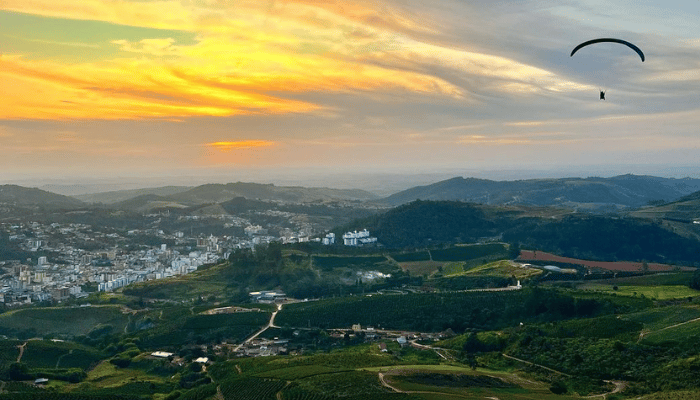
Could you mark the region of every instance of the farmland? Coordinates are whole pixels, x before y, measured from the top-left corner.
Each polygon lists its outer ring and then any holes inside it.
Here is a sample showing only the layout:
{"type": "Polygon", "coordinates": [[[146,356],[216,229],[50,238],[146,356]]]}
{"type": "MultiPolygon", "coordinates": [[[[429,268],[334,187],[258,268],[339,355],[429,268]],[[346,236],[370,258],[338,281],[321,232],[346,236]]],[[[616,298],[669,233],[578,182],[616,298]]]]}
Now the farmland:
{"type": "Polygon", "coordinates": [[[578,289],[586,290],[610,294],[614,293],[618,295],[636,297],[636,296],[659,300],[682,299],[700,295],[700,291],[692,289],[687,286],[675,285],[642,286],[638,285],[615,285],[596,283],[578,285],[578,289]]]}
{"type": "Polygon", "coordinates": [[[687,267],[679,267],[666,264],[634,262],[617,262],[595,261],[564,257],[549,253],[540,251],[522,250],[518,259],[522,261],[535,261],[556,262],[570,264],[581,265],[591,269],[597,269],[611,271],[642,272],[664,272],[676,270],[684,270],[691,271],[695,268],[687,267]]]}
{"type": "Polygon", "coordinates": [[[416,365],[385,368],[379,369],[385,382],[396,390],[419,396],[429,396],[420,398],[447,399],[458,397],[469,398],[530,399],[560,399],[573,398],[575,397],[556,395],[550,391],[548,386],[540,382],[534,382],[516,374],[490,370],[477,370],[455,366],[434,366],[416,365]]]}
{"type": "Polygon", "coordinates": [[[693,272],[673,271],[652,275],[652,264],[645,275],[588,280],[581,274],[554,274],[505,259],[510,247],[499,242],[482,245],[456,245],[400,252],[379,249],[347,254],[306,253],[300,250],[286,250],[267,260],[264,255],[239,254],[238,264],[223,264],[177,279],[145,284],[110,295],[93,296],[102,306],[29,308],[0,313],[0,326],[13,340],[3,341],[2,379],[12,383],[3,395],[34,396],[31,388],[9,380],[9,375],[26,383],[37,377],[49,377],[48,390],[73,398],[170,399],[331,400],[497,398],[502,400],[574,398],[611,392],[613,385],[602,380],[624,380],[627,389],[617,398],[650,398],[655,390],[679,394],[694,389],[697,351],[694,346],[700,334],[699,292],[687,287],[693,272]],[[276,305],[249,303],[248,286],[264,276],[266,285],[292,281],[302,275],[304,284],[327,285],[325,296],[308,301],[288,301],[277,314],[275,325],[258,338],[260,348],[278,343],[285,347],[269,357],[245,357],[238,344],[267,324],[276,305]],[[357,272],[384,271],[394,276],[369,283],[357,281],[357,272]],[[520,291],[467,291],[511,285],[522,282],[520,291]],[[396,340],[401,334],[420,344],[401,346],[396,340]],[[27,340],[36,337],[59,337],[73,341],[27,340]],[[171,352],[168,357],[152,357],[154,350],[171,352]],[[339,277],[350,277],[349,285],[331,281],[339,277]],[[20,345],[24,345],[21,363],[16,362],[20,345]],[[241,308],[254,309],[248,312],[223,312],[241,308]],[[258,276],[259,262],[268,270],[258,276]],[[194,361],[207,356],[207,365],[194,361]],[[359,323],[363,331],[349,329],[359,323]],[[425,346],[440,346],[438,352],[425,346]]]}

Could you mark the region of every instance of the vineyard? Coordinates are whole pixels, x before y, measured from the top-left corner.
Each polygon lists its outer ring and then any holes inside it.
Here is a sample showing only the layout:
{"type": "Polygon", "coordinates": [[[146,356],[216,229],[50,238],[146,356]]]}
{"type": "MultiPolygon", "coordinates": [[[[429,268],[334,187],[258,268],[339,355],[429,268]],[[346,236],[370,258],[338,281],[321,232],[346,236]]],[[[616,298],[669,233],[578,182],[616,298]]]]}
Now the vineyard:
{"type": "Polygon", "coordinates": [[[21,360],[31,368],[79,368],[85,370],[98,363],[106,355],[94,349],[74,343],[43,340],[29,340],[21,360]]]}
{"type": "Polygon", "coordinates": [[[290,304],[277,316],[276,323],[280,325],[299,326],[309,325],[322,328],[347,328],[356,323],[385,329],[408,330],[427,332],[439,332],[450,328],[456,332],[462,332],[466,329],[496,329],[510,325],[515,321],[519,322],[557,320],[578,316],[585,317],[614,312],[623,306],[615,303],[614,297],[610,297],[606,300],[582,299],[575,298],[553,291],[524,289],[519,291],[385,295],[379,295],[290,304]]]}
{"type": "Polygon", "coordinates": [[[277,400],[276,395],[288,384],[284,381],[278,380],[272,380],[250,377],[245,378],[229,380],[221,383],[220,388],[220,392],[225,400],[277,400]]]}

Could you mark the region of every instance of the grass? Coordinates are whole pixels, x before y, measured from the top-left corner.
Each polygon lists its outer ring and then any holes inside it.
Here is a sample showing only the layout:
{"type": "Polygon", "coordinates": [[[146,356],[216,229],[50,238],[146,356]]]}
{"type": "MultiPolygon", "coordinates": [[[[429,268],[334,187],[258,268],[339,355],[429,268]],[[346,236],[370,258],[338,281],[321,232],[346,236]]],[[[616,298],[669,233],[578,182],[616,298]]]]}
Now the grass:
{"type": "Polygon", "coordinates": [[[639,397],[636,398],[639,400],[679,400],[696,399],[700,398],[700,390],[685,390],[681,391],[674,391],[650,394],[639,397]]]}
{"type": "Polygon", "coordinates": [[[579,289],[600,292],[608,294],[615,293],[621,296],[640,297],[644,297],[652,299],[661,300],[681,299],[700,295],[700,291],[692,289],[686,286],[678,285],[658,285],[650,286],[628,285],[619,285],[617,290],[614,289],[614,285],[597,283],[591,283],[578,286],[579,289]]]}
{"type": "Polygon", "coordinates": [[[549,389],[547,384],[530,380],[514,373],[481,369],[474,370],[462,366],[442,364],[429,366],[421,365],[414,365],[390,367],[370,368],[364,370],[375,372],[381,372],[385,374],[385,379],[392,386],[398,389],[411,392],[431,392],[429,393],[411,393],[411,395],[424,399],[433,399],[437,400],[461,398],[497,398],[501,400],[544,399],[560,399],[575,398],[579,396],[554,395],[549,389]],[[459,387],[412,382],[408,379],[415,374],[434,374],[438,376],[442,374],[456,376],[460,375],[469,377],[466,381],[503,382],[503,386],[514,386],[512,387],[481,387],[467,386],[459,387]]]}
{"type": "Polygon", "coordinates": [[[680,305],[678,306],[669,306],[661,308],[654,308],[635,313],[626,314],[624,318],[634,321],[640,322],[644,325],[644,329],[651,331],[656,331],[667,327],[673,325],[689,321],[700,317],[700,307],[693,305],[680,305]]]}
{"type": "Polygon", "coordinates": [[[107,361],[101,361],[93,370],[89,371],[85,382],[89,383],[91,387],[100,388],[106,388],[119,387],[135,381],[145,381],[157,383],[166,383],[168,379],[154,375],[150,375],[142,370],[126,368],[118,368],[107,361]]]}
{"type": "Polygon", "coordinates": [[[507,260],[500,260],[469,269],[455,275],[489,275],[509,278],[513,276],[517,279],[522,280],[534,277],[543,273],[541,269],[521,267],[507,260]]]}
{"type": "Polygon", "coordinates": [[[404,262],[398,263],[403,271],[407,271],[413,276],[429,276],[439,270],[437,269],[443,266],[447,263],[443,262],[433,261],[412,261],[410,262],[404,262]]]}
{"type": "Polygon", "coordinates": [[[673,273],[660,273],[637,276],[616,278],[605,280],[605,282],[620,286],[625,285],[650,286],[667,285],[687,285],[691,280],[693,272],[675,272],[673,273]]]}
{"type": "Polygon", "coordinates": [[[647,333],[644,337],[644,342],[651,343],[676,342],[685,342],[689,340],[696,342],[700,335],[700,320],[695,320],[675,326],[672,326],[667,328],[654,331],[647,333]]]}

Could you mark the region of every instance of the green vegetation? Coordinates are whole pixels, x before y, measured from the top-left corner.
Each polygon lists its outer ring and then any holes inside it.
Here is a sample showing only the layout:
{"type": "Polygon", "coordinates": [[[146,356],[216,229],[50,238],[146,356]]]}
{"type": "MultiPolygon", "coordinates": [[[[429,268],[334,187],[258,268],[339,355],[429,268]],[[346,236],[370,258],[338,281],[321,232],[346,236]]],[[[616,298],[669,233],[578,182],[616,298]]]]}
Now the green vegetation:
{"type": "Polygon", "coordinates": [[[700,310],[690,271],[589,281],[580,274],[570,274],[565,282],[548,282],[561,276],[523,267],[506,259],[518,245],[491,243],[479,245],[437,245],[429,249],[386,252],[381,249],[334,249],[310,245],[291,248],[273,244],[252,252],[236,251],[227,262],[182,277],[137,285],[111,295],[91,294],[91,307],[24,308],[0,314],[0,327],[6,335],[23,340],[0,340],[1,398],[46,398],[164,400],[185,399],[296,399],[300,400],[447,399],[461,398],[536,399],[573,398],[608,393],[607,399],[661,399],[656,391],[679,397],[698,390],[700,310]],[[294,296],[321,299],[285,304],[264,338],[286,340],[286,355],[242,359],[233,355],[236,345],[267,324],[276,305],[247,304],[249,290],[280,289],[294,296]],[[436,343],[424,338],[419,343],[441,347],[440,351],[399,345],[392,335],[373,342],[368,332],[342,332],[357,324],[383,329],[440,333],[448,338],[436,343]],[[356,272],[375,270],[393,274],[391,278],[362,283],[356,272]],[[263,310],[214,314],[206,311],[229,305],[263,310]],[[495,291],[465,291],[513,285],[519,279],[524,286],[521,290],[495,291]],[[45,389],[28,385],[38,376],[50,379],[45,389]],[[149,356],[156,349],[174,353],[166,359],[149,356]],[[40,336],[58,337],[73,341],[28,340],[40,336]],[[214,363],[204,366],[192,360],[206,356],[214,363]],[[626,382],[614,395],[611,380],[626,382]]]}
{"type": "Polygon", "coordinates": [[[459,245],[450,247],[443,249],[431,250],[432,259],[436,261],[463,261],[467,260],[488,258],[490,259],[505,258],[507,255],[507,245],[500,243],[492,243],[494,244],[476,245],[459,245]]]}
{"type": "Polygon", "coordinates": [[[13,336],[24,339],[49,335],[71,337],[87,334],[94,329],[100,327],[108,327],[112,330],[119,331],[124,329],[128,322],[129,317],[120,306],[94,306],[90,307],[65,307],[43,308],[30,308],[14,310],[0,315],[0,333],[9,336],[13,336]]]}
{"type": "Polygon", "coordinates": [[[390,272],[397,268],[393,265],[387,265],[388,261],[386,257],[380,256],[330,256],[314,255],[313,260],[314,266],[326,271],[338,268],[351,268],[355,270],[374,270],[390,272]]]}
{"type": "MultiPolygon", "coordinates": [[[[541,321],[556,320],[580,316],[589,316],[630,310],[629,305],[622,305],[613,297],[597,300],[576,298],[552,290],[534,289],[526,289],[512,292],[482,292],[425,294],[381,295],[325,300],[311,302],[291,304],[285,307],[276,320],[277,324],[293,326],[311,326],[325,328],[347,328],[356,323],[390,329],[412,330],[432,332],[439,332],[449,328],[456,332],[462,332],[466,329],[496,329],[514,324],[514,321],[541,321]]],[[[636,307],[643,307],[644,302],[639,302],[636,307]]]]}
{"type": "Polygon", "coordinates": [[[415,201],[395,208],[385,213],[358,221],[351,227],[365,227],[377,236],[379,242],[391,249],[422,248],[439,245],[469,242],[475,242],[484,237],[500,237],[504,241],[525,248],[552,252],[563,256],[593,260],[616,261],[642,261],[689,265],[700,265],[697,255],[700,251],[700,241],[680,235],[668,230],[661,224],[643,219],[627,218],[612,218],[581,213],[552,218],[541,218],[525,208],[492,207],[461,202],[439,201],[415,201]]]}
{"type": "Polygon", "coordinates": [[[225,314],[205,315],[187,315],[191,313],[187,308],[170,308],[168,313],[158,317],[153,328],[135,333],[143,348],[150,349],[160,349],[164,348],[175,349],[186,344],[214,342],[220,342],[224,340],[231,340],[235,342],[239,342],[265,325],[269,322],[270,312],[245,312],[225,314]]]}
{"type": "Polygon", "coordinates": [[[615,293],[622,296],[643,297],[659,300],[679,299],[683,299],[700,295],[700,291],[690,288],[686,286],[676,285],[642,286],[606,284],[596,283],[578,285],[579,289],[594,291],[608,294],[615,293]]]}

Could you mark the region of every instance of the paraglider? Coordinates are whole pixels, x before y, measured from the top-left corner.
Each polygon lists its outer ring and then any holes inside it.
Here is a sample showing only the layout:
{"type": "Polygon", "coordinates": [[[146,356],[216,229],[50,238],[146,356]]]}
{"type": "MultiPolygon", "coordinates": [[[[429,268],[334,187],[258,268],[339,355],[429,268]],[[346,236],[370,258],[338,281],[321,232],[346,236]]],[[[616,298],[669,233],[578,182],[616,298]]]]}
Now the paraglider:
{"type": "Polygon", "coordinates": [[[595,39],[584,42],[576,46],[572,51],[570,56],[572,56],[580,49],[587,46],[592,44],[604,42],[608,42],[617,43],[625,45],[629,47],[637,53],[640,57],[642,62],[645,62],[645,57],[641,49],[635,45],[631,43],[624,40],[612,38],[598,38],[600,39],[595,39]]]}
{"type": "MultiPolygon", "coordinates": [[[[598,38],[581,43],[574,48],[569,56],[573,56],[576,52],[582,48],[593,44],[606,42],[622,44],[628,47],[637,53],[643,63],[645,60],[645,56],[641,49],[635,45],[627,41],[621,39],[611,38],[598,38]]],[[[600,90],[600,100],[605,100],[605,91],[600,90]]]]}

